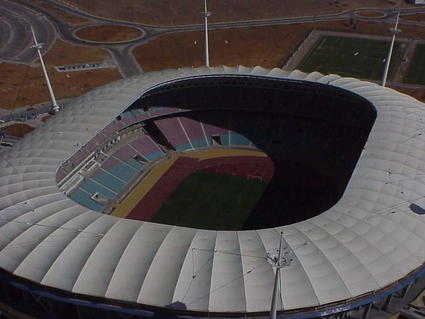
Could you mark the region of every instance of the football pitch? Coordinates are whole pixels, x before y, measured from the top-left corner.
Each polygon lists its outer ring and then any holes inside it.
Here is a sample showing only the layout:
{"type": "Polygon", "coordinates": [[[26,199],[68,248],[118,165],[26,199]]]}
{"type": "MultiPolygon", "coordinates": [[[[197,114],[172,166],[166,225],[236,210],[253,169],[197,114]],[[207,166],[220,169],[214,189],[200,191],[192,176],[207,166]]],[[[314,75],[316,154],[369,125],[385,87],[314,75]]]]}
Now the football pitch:
{"type": "Polygon", "coordinates": [[[234,230],[241,229],[250,215],[267,186],[268,182],[258,178],[250,178],[225,174],[218,174],[211,172],[199,171],[193,173],[183,180],[174,192],[164,203],[151,220],[153,222],[189,227],[205,229],[224,230],[234,230]]]}
{"type": "Polygon", "coordinates": [[[415,51],[412,60],[404,77],[403,78],[403,82],[407,83],[416,84],[425,84],[425,44],[418,44],[415,49],[415,51]]]}
{"type": "MultiPolygon", "coordinates": [[[[358,78],[373,80],[380,80],[383,74],[385,62],[390,44],[389,41],[333,36],[321,36],[297,66],[297,68],[303,71],[308,72],[318,71],[324,74],[337,74],[343,76],[350,76],[358,78]]],[[[395,42],[388,77],[389,81],[394,76],[403,56],[406,47],[406,43],[395,42]]]]}

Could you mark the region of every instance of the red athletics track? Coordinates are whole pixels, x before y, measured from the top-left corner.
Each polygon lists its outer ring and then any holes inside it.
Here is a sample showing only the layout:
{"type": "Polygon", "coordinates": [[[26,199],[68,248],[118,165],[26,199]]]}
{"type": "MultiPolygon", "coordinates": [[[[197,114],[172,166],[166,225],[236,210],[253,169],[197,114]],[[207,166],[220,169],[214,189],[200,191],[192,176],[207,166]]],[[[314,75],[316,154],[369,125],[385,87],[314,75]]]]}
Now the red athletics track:
{"type": "Polygon", "coordinates": [[[235,175],[243,177],[261,177],[262,179],[269,180],[274,176],[274,166],[273,162],[270,158],[266,157],[240,156],[233,156],[231,157],[227,157],[208,159],[198,162],[197,169],[198,170],[214,172],[220,174],[224,174],[235,175]]]}
{"type": "Polygon", "coordinates": [[[149,221],[157,210],[161,207],[162,203],[171,195],[178,186],[192,171],[198,161],[196,158],[184,157],[179,157],[173,164],[161,177],[143,198],[138,203],[125,218],[147,221],[149,221]]]}
{"type": "Polygon", "coordinates": [[[274,165],[272,160],[268,157],[246,156],[232,156],[230,157],[223,157],[201,160],[189,157],[179,157],[174,163],[129,213],[126,218],[147,221],[151,220],[152,217],[165,201],[175,190],[183,180],[193,172],[198,171],[207,171],[214,172],[218,174],[224,174],[235,175],[245,177],[260,177],[269,181],[273,176],[274,172],[274,165]]]}

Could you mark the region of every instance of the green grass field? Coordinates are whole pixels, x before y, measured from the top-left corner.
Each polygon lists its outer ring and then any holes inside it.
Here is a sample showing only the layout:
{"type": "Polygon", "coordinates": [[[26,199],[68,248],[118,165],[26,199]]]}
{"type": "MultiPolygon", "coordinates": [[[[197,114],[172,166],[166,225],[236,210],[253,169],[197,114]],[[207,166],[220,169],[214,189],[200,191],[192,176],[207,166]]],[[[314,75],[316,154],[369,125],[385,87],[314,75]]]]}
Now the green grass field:
{"type": "Polygon", "coordinates": [[[416,84],[425,84],[425,44],[418,44],[415,49],[414,53],[413,58],[410,63],[407,71],[403,78],[403,82],[407,83],[416,84]]]}
{"type": "MultiPolygon", "coordinates": [[[[343,76],[350,76],[364,79],[375,80],[380,80],[383,74],[384,67],[390,43],[386,41],[332,36],[322,36],[316,42],[297,67],[299,69],[306,72],[318,71],[324,74],[337,74],[343,76]]],[[[388,79],[391,80],[400,64],[402,58],[406,47],[406,43],[395,42],[391,62],[388,79]]]]}
{"type": "Polygon", "coordinates": [[[248,178],[223,174],[199,171],[191,174],[184,180],[156,213],[151,220],[153,222],[205,229],[226,230],[236,230],[241,229],[263,193],[268,183],[256,178],[248,178]]]}

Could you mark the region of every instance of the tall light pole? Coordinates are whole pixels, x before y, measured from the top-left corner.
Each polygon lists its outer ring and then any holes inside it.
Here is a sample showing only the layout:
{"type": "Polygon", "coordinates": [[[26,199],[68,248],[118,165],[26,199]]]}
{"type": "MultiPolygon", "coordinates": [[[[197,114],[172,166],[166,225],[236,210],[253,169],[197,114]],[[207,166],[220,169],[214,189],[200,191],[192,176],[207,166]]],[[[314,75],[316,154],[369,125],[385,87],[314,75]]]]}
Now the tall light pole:
{"type": "Polygon", "coordinates": [[[396,20],[395,27],[390,29],[393,34],[389,50],[385,65],[384,72],[382,79],[382,84],[381,84],[384,88],[386,85],[386,84],[389,68],[391,60],[392,53],[396,35],[398,33],[402,31],[398,29],[397,28],[399,20],[400,13],[400,9],[399,9],[396,20]]]}
{"type": "Polygon", "coordinates": [[[43,43],[38,43],[33,29],[31,25],[31,30],[34,42],[34,44],[32,47],[36,49],[38,53],[39,58],[42,68],[46,82],[48,88],[50,99],[52,104],[52,108],[54,112],[59,112],[60,108],[56,101],[52,87],[50,81],[44,62],[41,52],[41,48],[43,47],[43,43]]]}
{"type": "MultiPolygon", "coordinates": [[[[282,256],[283,244],[283,231],[280,234],[280,240],[278,254],[277,256],[273,257],[269,255],[267,256],[268,260],[276,269],[272,296],[270,312],[270,319],[276,319],[277,307],[279,294],[281,296],[280,285],[281,280],[280,277],[281,268],[289,266],[292,261],[288,256],[282,256]]],[[[285,250],[284,255],[288,255],[289,251],[285,250]]]]}
{"type": "Polygon", "coordinates": [[[210,12],[208,12],[207,7],[207,0],[204,0],[204,14],[205,32],[205,64],[208,68],[209,66],[209,55],[208,30],[208,16],[210,16],[210,12]]]}

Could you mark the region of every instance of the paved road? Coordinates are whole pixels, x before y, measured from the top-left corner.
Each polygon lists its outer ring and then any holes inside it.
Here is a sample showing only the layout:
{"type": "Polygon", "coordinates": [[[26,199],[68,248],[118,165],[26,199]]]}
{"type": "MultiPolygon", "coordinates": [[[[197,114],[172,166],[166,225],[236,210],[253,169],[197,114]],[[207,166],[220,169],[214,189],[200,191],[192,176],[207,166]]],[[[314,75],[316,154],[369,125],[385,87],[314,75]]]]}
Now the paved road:
{"type": "MultiPolygon", "coordinates": [[[[131,53],[132,49],[136,46],[162,34],[169,33],[199,30],[203,30],[203,24],[199,24],[175,26],[155,26],[125,21],[121,21],[95,16],[52,0],[47,1],[63,10],[92,20],[93,21],[75,26],[70,25],[59,16],[29,0],[0,0],[0,61],[16,63],[30,63],[34,60],[36,53],[31,47],[32,41],[30,30],[31,25],[34,29],[40,42],[45,44],[43,51],[47,50],[59,36],[64,40],[77,45],[85,45],[102,47],[108,50],[112,56],[123,77],[130,77],[143,72],[131,53]],[[117,25],[117,24],[140,29],[144,33],[141,38],[119,43],[111,43],[91,42],[76,37],[75,31],[83,26],[117,25]]],[[[246,21],[235,21],[210,24],[210,30],[219,29],[238,28],[276,25],[347,20],[354,16],[357,21],[390,22],[394,21],[397,13],[396,9],[362,9],[368,11],[375,10],[383,13],[383,17],[375,18],[360,17],[357,13],[363,10],[350,10],[334,14],[300,17],[281,18],[246,21]]],[[[34,110],[27,111],[26,107],[11,113],[0,110],[0,119],[7,120],[22,119],[33,114],[34,110]]],[[[416,8],[403,8],[400,14],[425,13],[425,6],[416,8]]],[[[50,104],[46,102],[36,107],[36,114],[45,113],[50,109],[50,104]]],[[[410,21],[401,19],[400,24],[408,25],[425,26],[425,23],[410,21]]],[[[399,85],[407,87],[404,83],[399,85]]]]}
{"type": "Polygon", "coordinates": [[[1,34],[0,41],[0,61],[16,63],[31,63],[36,56],[36,52],[31,48],[32,42],[32,38],[30,30],[31,25],[38,36],[39,40],[45,44],[43,51],[47,50],[54,42],[56,37],[54,27],[48,18],[35,11],[31,10],[27,7],[17,4],[13,1],[9,0],[0,0],[0,30],[1,34]]]}
{"type": "Polygon", "coordinates": [[[123,47],[117,48],[107,48],[111,54],[120,72],[123,77],[129,77],[137,75],[143,72],[140,66],[136,61],[134,57],[131,53],[133,47],[132,45],[128,46],[128,45],[123,47]]]}
{"type": "MultiPolygon", "coordinates": [[[[29,0],[0,0],[0,31],[2,35],[0,42],[0,60],[14,62],[29,63],[35,58],[35,52],[31,48],[32,42],[28,28],[32,25],[41,41],[47,44],[44,49],[45,50],[52,44],[58,35],[64,40],[74,44],[94,46],[105,48],[110,52],[123,77],[129,77],[144,72],[136,62],[131,52],[134,47],[146,42],[159,35],[168,33],[199,30],[203,30],[203,24],[199,24],[175,26],[155,26],[125,21],[119,21],[93,15],[52,0],[47,1],[63,10],[92,20],[93,21],[75,26],[70,25],[59,16],[43,7],[29,0]],[[93,42],[78,38],[75,34],[76,29],[85,26],[116,25],[118,24],[138,28],[144,33],[140,39],[135,39],[119,43],[111,43],[93,42]]],[[[211,30],[220,29],[253,27],[269,25],[277,25],[346,20],[355,17],[357,21],[361,20],[379,22],[393,21],[397,12],[393,9],[367,9],[368,11],[375,10],[383,13],[383,17],[375,18],[361,17],[355,13],[363,10],[349,10],[338,13],[313,16],[281,18],[258,20],[215,23],[210,24],[211,30]]],[[[402,14],[420,13],[425,12],[425,7],[400,9],[402,14]]],[[[401,20],[400,24],[418,25],[425,26],[423,23],[413,21],[401,20]]]]}
{"type": "MultiPolygon", "coordinates": [[[[130,77],[143,71],[135,61],[131,53],[132,48],[161,34],[168,33],[199,30],[204,29],[202,24],[174,26],[155,26],[125,21],[119,21],[93,15],[52,0],[46,0],[65,11],[93,20],[94,21],[76,26],[69,25],[60,17],[35,3],[30,0],[14,0],[14,6],[10,0],[0,0],[0,4],[7,4],[8,8],[13,7],[14,12],[25,12],[28,22],[35,27],[38,34],[46,33],[42,28],[43,24],[48,25],[47,21],[51,22],[62,39],[74,44],[96,46],[105,48],[110,52],[123,77],[130,77]],[[136,27],[144,32],[142,38],[119,43],[99,42],[93,42],[81,39],[75,35],[75,31],[83,26],[89,26],[112,25],[110,24],[136,27]]],[[[300,17],[281,18],[258,20],[215,23],[210,24],[211,30],[218,29],[238,28],[274,25],[345,20],[355,16],[357,20],[380,21],[393,20],[397,11],[393,9],[378,9],[385,14],[380,18],[363,18],[356,15],[357,10],[350,10],[334,14],[300,17]]],[[[7,46],[15,49],[13,50],[2,48],[0,52],[16,52],[8,56],[20,56],[15,54],[21,50],[27,52],[30,45],[27,40],[23,42],[18,39],[25,37],[26,28],[19,24],[19,19],[12,19],[15,23],[8,33],[10,35],[3,38],[9,39],[10,44],[7,46]]],[[[425,12],[425,7],[407,8],[402,9],[402,14],[425,12]]],[[[0,30],[7,29],[6,24],[14,15],[6,12],[2,15],[7,19],[3,24],[0,17],[0,30]]],[[[417,22],[403,20],[400,24],[423,25],[417,22]]],[[[47,34],[51,34],[51,28],[47,26],[47,34]]],[[[50,43],[51,37],[46,41],[50,43]]]]}

